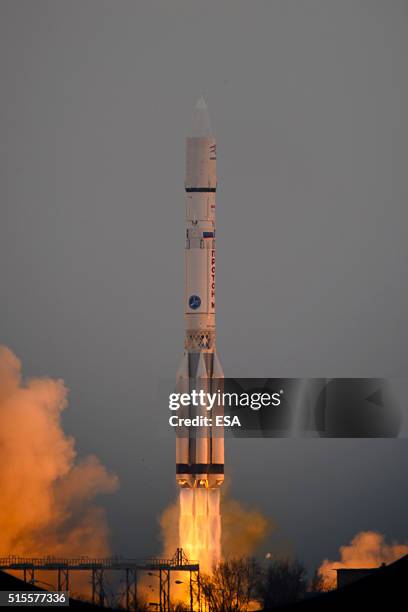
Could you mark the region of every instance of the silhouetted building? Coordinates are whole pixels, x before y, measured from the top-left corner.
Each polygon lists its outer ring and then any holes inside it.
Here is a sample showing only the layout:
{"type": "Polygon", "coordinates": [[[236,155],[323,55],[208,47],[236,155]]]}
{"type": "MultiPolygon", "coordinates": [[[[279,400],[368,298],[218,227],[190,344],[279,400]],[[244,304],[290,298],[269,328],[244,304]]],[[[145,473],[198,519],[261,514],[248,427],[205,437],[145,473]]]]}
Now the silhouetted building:
{"type": "Polygon", "coordinates": [[[341,568],[336,570],[337,572],[337,588],[341,588],[345,586],[355,582],[377,571],[379,568],[341,568]]]}
{"type": "Polygon", "coordinates": [[[273,612],[344,612],[350,610],[370,610],[378,609],[391,612],[406,609],[403,603],[407,597],[408,571],[408,554],[399,560],[387,566],[382,566],[369,571],[365,576],[340,588],[308,598],[293,604],[273,608],[273,612]]]}

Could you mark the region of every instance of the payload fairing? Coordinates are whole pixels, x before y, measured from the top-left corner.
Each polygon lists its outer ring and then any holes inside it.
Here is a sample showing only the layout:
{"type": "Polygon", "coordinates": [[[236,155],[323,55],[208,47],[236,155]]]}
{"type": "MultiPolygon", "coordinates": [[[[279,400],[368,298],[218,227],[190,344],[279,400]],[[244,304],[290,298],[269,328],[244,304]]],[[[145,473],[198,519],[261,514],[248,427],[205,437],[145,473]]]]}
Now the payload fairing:
{"type": "MultiPolygon", "coordinates": [[[[213,136],[205,102],[201,97],[195,107],[192,132],[186,141],[186,178],[185,182],[186,200],[185,292],[185,336],[184,355],[177,377],[178,390],[189,393],[194,389],[215,393],[222,386],[223,372],[216,350],[215,291],[216,254],[215,247],[216,221],[216,191],[217,185],[216,162],[216,141],[213,136]]],[[[215,412],[213,408],[212,426],[190,427],[178,432],[176,443],[176,477],[178,485],[184,488],[218,488],[224,480],[224,442],[223,429],[215,425],[215,412]]],[[[201,408],[203,415],[209,416],[205,406],[201,408]]]]}

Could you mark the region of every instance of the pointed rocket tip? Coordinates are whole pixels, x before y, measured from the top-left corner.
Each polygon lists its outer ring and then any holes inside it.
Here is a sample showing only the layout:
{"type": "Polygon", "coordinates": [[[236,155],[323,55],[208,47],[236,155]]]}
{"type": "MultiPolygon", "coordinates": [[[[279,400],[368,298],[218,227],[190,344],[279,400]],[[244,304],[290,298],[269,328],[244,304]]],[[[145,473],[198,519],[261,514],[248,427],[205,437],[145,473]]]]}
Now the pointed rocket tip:
{"type": "Polygon", "coordinates": [[[192,128],[189,135],[195,137],[209,137],[213,135],[210,120],[206,103],[202,95],[198,100],[196,104],[194,109],[193,116],[192,128]]]}
{"type": "Polygon", "coordinates": [[[206,110],[207,108],[207,106],[205,100],[203,96],[201,96],[197,101],[195,108],[198,110],[206,110]]]}

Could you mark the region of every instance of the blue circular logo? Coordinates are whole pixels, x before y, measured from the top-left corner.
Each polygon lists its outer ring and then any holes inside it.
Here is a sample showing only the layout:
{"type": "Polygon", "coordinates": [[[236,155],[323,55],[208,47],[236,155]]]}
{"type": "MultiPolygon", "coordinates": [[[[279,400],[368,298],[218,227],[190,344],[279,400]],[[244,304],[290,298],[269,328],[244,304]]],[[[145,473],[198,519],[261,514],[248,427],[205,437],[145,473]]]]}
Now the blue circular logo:
{"type": "Polygon", "coordinates": [[[191,295],[189,299],[189,305],[191,309],[195,310],[199,308],[201,304],[201,299],[199,296],[195,295],[191,295]]]}

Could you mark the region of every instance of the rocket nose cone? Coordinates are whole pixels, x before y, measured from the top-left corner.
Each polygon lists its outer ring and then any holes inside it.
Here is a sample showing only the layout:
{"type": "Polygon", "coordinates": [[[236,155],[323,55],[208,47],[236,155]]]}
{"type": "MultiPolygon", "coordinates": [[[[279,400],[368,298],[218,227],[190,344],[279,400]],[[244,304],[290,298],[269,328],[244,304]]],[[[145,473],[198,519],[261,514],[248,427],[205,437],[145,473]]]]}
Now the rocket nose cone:
{"type": "Polygon", "coordinates": [[[197,101],[195,108],[199,110],[206,110],[207,108],[207,106],[204,98],[201,96],[197,101]]]}
{"type": "Polygon", "coordinates": [[[190,131],[190,135],[194,137],[209,137],[213,135],[211,124],[208,112],[207,106],[203,97],[200,97],[197,102],[195,107],[193,113],[192,129],[190,131]]]}

